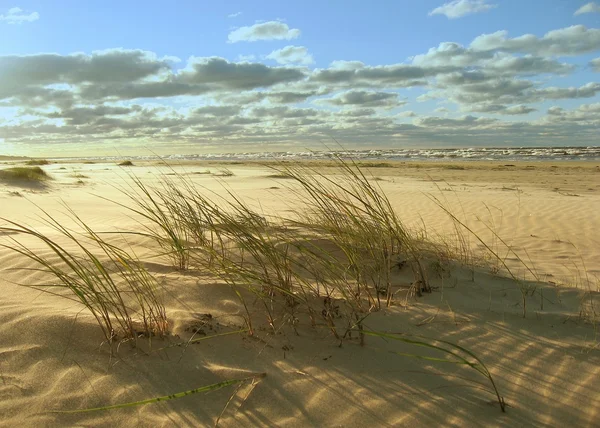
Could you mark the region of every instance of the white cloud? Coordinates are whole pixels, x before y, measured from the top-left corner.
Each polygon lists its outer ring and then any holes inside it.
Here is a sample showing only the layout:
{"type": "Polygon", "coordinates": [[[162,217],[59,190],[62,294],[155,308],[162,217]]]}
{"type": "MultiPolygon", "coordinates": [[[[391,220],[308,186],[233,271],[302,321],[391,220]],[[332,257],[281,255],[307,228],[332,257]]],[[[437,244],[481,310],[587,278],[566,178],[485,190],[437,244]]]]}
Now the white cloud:
{"type": "Polygon", "coordinates": [[[568,111],[560,107],[556,106],[550,107],[547,112],[549,116],[551,116],[553,121],[566,122],[564,121],[581,123],[582,122],[586,122],[600,125],[600,103],[595,103],[593,104],[583,104],[577,107],[576,109],[568,111]]]}
{"type": "Polygon", "coordinates": [[[537,111],[537,109],[523,105],[516,105],[518,106],[513,106],[506,108],[503,112],[504,114],[513,115],[522,115],[537,111]]]}
{"type": "MultiPolygon", "coordinates": [[[[508,109],[507,104],[529,104],[541,102],[547,100],[592,98],[600,92],[600,83],[591,82],[579,87],[539,87],[539,84],[528,80],[506,79],[497,79],[482,81],[468,81],[464,82],[441,79],[437,89],[417,97],[417,101],[426,101],[434,99],[440,99],[453,102],[459,105],[463,111],[491,112],[504,113],[508,109]]],[[[521,107],[510,110],[509,114],[524,111],[521,107]]]]}
{"type": "Polygon", "coordinates": [[[0,97],[3,89],[8,89],[30,85],[36,85],[62,83],[77,84],[84,83],[131,82],[158,75],[171,69],[169,62],[173,57],[160,58],[153,52],[138,50],[110,49],[102,51],[95,51],[90,55],[79,53],[69,55],[47,54],[0,56],[0,97]]]}
{"type": "Polygon", "coordinates": [[[87,55],[82,53],[67,55],[49,54],[0,56],[0,104],[38,107],[44,105],[70,106],[80,100],[97,103],[105,100],[172,97],[184,95],[196,96],[208,93],[247,90],[270,87],[279,84],[288,84],[305,78],[305,73],[297,68],[281,67],[270,67],[260,63],[230,62],[220,57],[190,58],[185,68],[175,72],[168,61],[151,52],[136,50],[112,49],[87,55]],[[70,85],[70,88],[57,88],[56,84],[70,85]]]}
{"type": "Polygon", "coordinates": [[[566,88],[560,87],[551,87],[534,90],[531,95],[533,96],[535,101],[546,99],[566,99],[587,98],[591,98],[600,92],[600,83],[591,82],[579,87],[570,87],[566,88]]]}
{"type": "Polygon", "coordinates": [[[475,129],[479,127],[486,127],[497,122],[497,119],[478,117],[467,115],[456,119],[432,117],[424,117],[417,119],[417,124],[425,127],[444,128],[448,127],[453,128],[468,128],[475,129]]]}
{"type": "Polygon", "coordinates": [[[488,51],[499,50],[507,52],[520,53],[527,53],[535,55],[550,56],[573,56],[596,51],[600,51],[600,29],[588,28],[582,25],[576,25],[551,31],[540,38],[532,34],[527,34],[514,38],[507,38],[508,31],[501,31],[476,37],[471,44],[469,48],[479,51],[488,51]]]}
{"type": "Polygon", "coordinates": [[[365,67],[365,64],[359,61],[358,61],[333,60],[330,64],[330,69],[339,70],[351,70],[360,69],[365,67]]]}
{"type": "Polygon", "coordinates": [[[290,29],[288,25],[284,23],[276,21],[270,21],[268,22],[260,23],[250,26],[241,27],[231,32],[228,36],[228,43],[234,43],[243,41],[250,42],[264,40],[291,40],[299,37],[301,33],[299,29],[290,29]]]}
{"type": "Polygon", "coordinates": [[[453,0],[438,7],[429,12],[429,16],[436,15],[444,15],[450,19],[456,19],[468,15],[487,11],[493,8],[497,7],[497,5],[488,3],[488,0],[453,0]]]}
{"type": "Polygon", "coordinates": [[[230,14],[226,17],[231,18],[235,18],[242,15],[242,12],[237,12],[235,13],[230,14]]]}
{"type": "Polygon", "coordinates": [[[564,109],[560,107],[556,106],[553,106],[548,109],[547,114],[552,115],[558,116],[563,114],[564,113],[564,109]]]}
{"type": "Polygon", "coordinates": [[[245,90],[263,87],[269,87],[281,83],[287,83],[299,80],[304,77],[304,73],[294,68],[276,67],[270,67],[260,63],[233,63],[219,57],[205,57],[201,58],[190,58],[188,65],[184,71],[178,74],[179,82],[197,85],[214,85],[218,88],[226,88],[236,90],[245,90]]]}
{"type": "Polygon", "coordinates": [[[290,45],[272,52],[266,56],[267,59],[271,59],[281,64],[288,64],[295,63],[307,65],[314,63],[313,57],[308,52],[308,48],[299,46],[294,46],[290,45]]]}
{"type": "Polygon", "coordinates": [[[316,91],[301,92],[285,91],[280,92],[270,92],[266,94],[268,98],[271,103],[288,104],[303,102],[310,97],[318,95],[316,91]]]}
{"type": "Polygon", "coordinates": [[[594,71],[599,72],[600,72],[600,57],[590,61],[590,65],[594,71]]]}
{"type": "Polygon", "coordinates": [[[316,102],[319,104],[327,104],[339,106],[357,105],[367,107],[378,107],[391,108],[406,104],[406,101],[398,101],[398,94],[394,93],[356,90],[350,90],[327,99],[321,99],[316,102]]]}
{"type": "Polygon", "coordinates": [[[387,65],[369,66],[357,61],[336,61],[334,67],[323,69],[315,69],[310,78],[312,82],[325,85],[353,86],[390,87],[398,88],[399,87],[422,86],[427,85],[426,78],[435,76],[439,74],[457,70],[459,68],[453,66],[437,67],[423,67],[407,64],[393,64],[387,65]]]}
{"type": "Polygon", "coordinates": [[[589,2],[583,6],[578,9],[577,10],[574,14],[576,16],[583,14],[592,13],[600,13],[600,5],[594,2],[589,2]]]}
{"type": "Polygon", "coordinates": [[[0,21],[6,22],[9,24],[21,24],[25,22],[31,22],[35,21],[39,19],[39,13],[36,12],[26,13],[19,7],[13,7],[5,14],[0,14],[0,21]]]}
{"type": "Polygon", "coordinates": [[[573,65],[559,62],[552,59],[529,55],[517,57],[505,52],[495,52],[491,50],[480,50],[472,48],[466,48],[457,43],[449,42],[442,42],[438,47],[430,48],[426,54],[420,54],[412,57],[412,64],[424,67],[455,67],[459,68],[468,67],[480,67],[489,74],[502,75],[530,75],[546,73],[559,74],[566,74],[576,69],[573,65]]]}
{"type": "Polygon", "coordinates": [[[242,55],[244,54],[239,54],[237,58],[239,62],[250,62],[256,60],[256,56],[254,54],[242,55]]]}

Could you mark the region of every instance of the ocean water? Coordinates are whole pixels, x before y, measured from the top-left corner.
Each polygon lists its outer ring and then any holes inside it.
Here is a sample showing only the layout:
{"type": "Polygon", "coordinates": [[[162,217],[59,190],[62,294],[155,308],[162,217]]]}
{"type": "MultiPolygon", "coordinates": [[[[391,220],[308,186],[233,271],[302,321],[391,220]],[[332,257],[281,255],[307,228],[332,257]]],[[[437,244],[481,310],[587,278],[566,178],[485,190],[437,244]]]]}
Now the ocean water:
{"type": "MultiPolygon", "coordinates": [[[[358,160],[383,161],[387,160],[406,161],[413,161],[436,160],[440,161],[463,160],[512,161],[600,161],[600,146],[589,146],[587,147],[531,147],[495,148],[433,148],[419,149],[411,148],[370,150],[316,151],[292,152],[249,152],[202,154],[174,154],[160,157],[166,160],[205,160],[228,161],[268,160],[312,160],[329,159],[336,156],[358,160]]],[[[99,161],[103,160],[112,161],[119,159],[144,160],[158,159],[158,156],[132,156],[128,157],[86,157],[80,159],[99,161]]]]}

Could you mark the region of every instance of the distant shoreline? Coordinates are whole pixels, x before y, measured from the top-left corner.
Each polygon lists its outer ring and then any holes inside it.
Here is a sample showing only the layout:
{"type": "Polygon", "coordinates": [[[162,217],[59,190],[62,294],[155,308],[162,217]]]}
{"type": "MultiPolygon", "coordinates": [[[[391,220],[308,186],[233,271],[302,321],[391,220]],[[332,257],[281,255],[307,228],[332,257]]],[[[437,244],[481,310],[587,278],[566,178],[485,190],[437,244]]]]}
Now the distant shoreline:
{"type": "Polygon", "coordinates": [[[133,161],[158,161],[162,160],[170,162],[185,161],[233,161],[237,162],[260,161],[273,161],[330,160],[338,156],[356,161],[381,162],[424,162],[489,161],[508,162],[527,161],[531,162],[548,161],[558,162],[565,161],[600,161],[600,146],[592,146],[578,147],[571,146],[567,147],[544,147],[448,148],[412,148],[312,151],[288,152],[282,151],[191,154],[178,154],[162,155],[146,154],[114,156],[96,156],[58,157],[47,158],[56,161],[71,161],[76,160],[85,161],[108,162],[126,159],[133,161]]]}

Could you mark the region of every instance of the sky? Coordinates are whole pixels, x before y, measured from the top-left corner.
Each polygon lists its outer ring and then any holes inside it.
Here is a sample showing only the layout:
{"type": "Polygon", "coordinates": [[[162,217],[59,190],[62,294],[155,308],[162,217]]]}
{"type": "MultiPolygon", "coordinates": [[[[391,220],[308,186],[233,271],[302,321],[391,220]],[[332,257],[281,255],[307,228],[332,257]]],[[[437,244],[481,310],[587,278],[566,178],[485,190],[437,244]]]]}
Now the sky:
{"type": "Polygon", "coordinates": [[[432,147],[575,146],[600,145],[600,1],[558,0],[414,0],[226,1],[55,1],[0,0],[0,155],[54,156],[201,153],[272,151],[301,151],[339,144],[348,149],[432,147]]]}

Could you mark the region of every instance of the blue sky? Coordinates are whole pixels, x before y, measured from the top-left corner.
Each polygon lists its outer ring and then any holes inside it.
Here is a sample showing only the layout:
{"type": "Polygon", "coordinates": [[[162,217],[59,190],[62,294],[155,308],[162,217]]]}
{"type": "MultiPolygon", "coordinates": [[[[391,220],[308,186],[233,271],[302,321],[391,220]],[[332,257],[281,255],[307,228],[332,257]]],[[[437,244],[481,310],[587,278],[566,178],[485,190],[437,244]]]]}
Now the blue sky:
{"type": "Polygon", "coordinates": [[[597,145],[600,122],[600,2],[569,0],[540,0],[314,1],[142,2],[0,1],[0,128],[0,154],[53,155],[91,153],[138,152],[144,148],[161,153],[315,149],[333,137],[349,148],[375,147],[597,145]]]}

